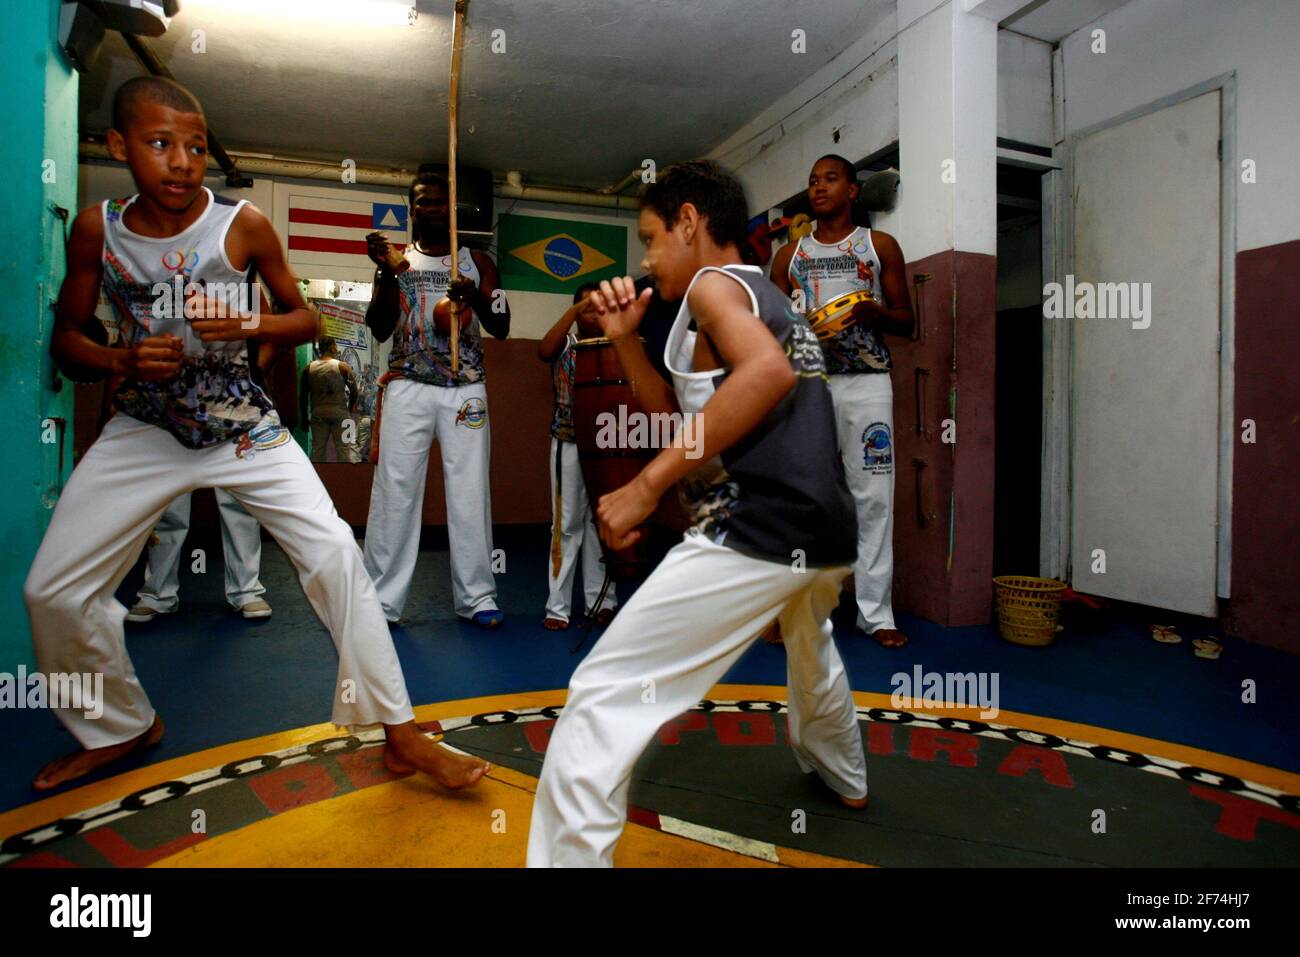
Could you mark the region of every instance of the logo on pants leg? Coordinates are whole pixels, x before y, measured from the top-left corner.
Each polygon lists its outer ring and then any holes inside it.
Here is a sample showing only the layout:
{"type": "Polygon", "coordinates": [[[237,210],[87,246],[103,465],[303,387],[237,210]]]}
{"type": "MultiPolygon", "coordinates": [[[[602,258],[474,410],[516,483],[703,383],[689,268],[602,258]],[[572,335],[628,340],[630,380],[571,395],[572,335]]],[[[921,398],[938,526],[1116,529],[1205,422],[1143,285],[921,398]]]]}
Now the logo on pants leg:
{"type": "Polygon", "coordinates": [[[868,426],[862,435],[863,449],[863,468],[873,474],[888,474],[892,469],[892,437],[889,424],[881,422],[875,422],[868,426]]]}
{"type": "Polygon", "coordinates": [[[463,425],[471,429],[481,429],[487,422],[487,411],[485,402],[482,398],[474,397],[465,401],[458,411],[455,422],[457,426],[463,425]]]}

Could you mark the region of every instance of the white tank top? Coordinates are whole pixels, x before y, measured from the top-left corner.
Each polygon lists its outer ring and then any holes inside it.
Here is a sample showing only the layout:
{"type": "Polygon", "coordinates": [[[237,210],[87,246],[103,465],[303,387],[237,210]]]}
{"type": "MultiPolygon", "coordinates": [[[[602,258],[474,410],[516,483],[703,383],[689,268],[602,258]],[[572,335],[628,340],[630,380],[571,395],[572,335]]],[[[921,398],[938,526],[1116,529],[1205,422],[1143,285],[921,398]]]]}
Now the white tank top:
{"type": "MultiPolygon", "coordinates": [[[[410,244],[404,252],[412,267],[398,276],[399,296],[399,319],[394,333],[389,365],[391,371],[403,377],[438,386],[464,385],[482,381],[484,377],[480,327],[477,314],[459,336],[459,375],[452,377],[450,362],[450,335],[439,331],[434,323],[434,306],[445,295],[450,281],[450,255],[429,256],[410,244]]],[[[458,250],[458,272],[479,284],[481,277],[469,247],[461,246],[458,250]]]]}
{"type": "MultiPolygon", "coordinates": [[[[857,227],[837,243],[820,243],[810,234],[801,237],[790,263],[788,273],[792,286],[804,292],[806,311],[810,313],[837,297],[849,292],[867,290],[880,302],[884,301],[880,278],[881,263],[872,241],[871,229],[857,227]]],[[[834,338],[821,342],[829,374],[888,372],[893,365],[889,350],[872,330],[855,322],[834,338]]]]}
{"type": "Polygon", "coordinates": [[[263,444],[279,422],[261,422],[275,411],[272,402],[251,379],[247,340],[203,343],[184,316],[184,289],[197,286],[201,293],[228,305],[233,315],[256,308],[258,297],[247,270],[237,271],[227,257],[225,244],[229,229],[246,202],[217,197],[206,187],[207,206],[195,222],[178,234],[168,237],[147,237],[134,232],[125,224],[124,213],[139,196],[103,202],[104,242],[102,252],[104,290],[113,307],[119,330],[118,344],[129,348],[150,335],[174,334],[184,341],[184,357],[179,375],[163,382],[124,382],[114,397],[114,405],[122,412],[165,429],[186,447],[201,448],[239,437],[265,424],[256,437],[263,444]]]}

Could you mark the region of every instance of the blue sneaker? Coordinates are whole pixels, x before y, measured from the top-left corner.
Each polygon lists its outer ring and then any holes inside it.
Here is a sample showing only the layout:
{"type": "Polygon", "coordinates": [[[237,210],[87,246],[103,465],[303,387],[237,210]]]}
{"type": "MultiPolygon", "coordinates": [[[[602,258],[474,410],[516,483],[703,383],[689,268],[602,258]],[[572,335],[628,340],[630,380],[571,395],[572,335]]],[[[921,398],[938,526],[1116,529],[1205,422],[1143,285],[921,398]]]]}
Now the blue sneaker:
{"type": "Polygon", "coordinates": [[[478,611],[472,617],[472,621],[477,627],[485,629],[495,628],[502,624],[504,620],[504,614],[498,609],[478,611]]]}

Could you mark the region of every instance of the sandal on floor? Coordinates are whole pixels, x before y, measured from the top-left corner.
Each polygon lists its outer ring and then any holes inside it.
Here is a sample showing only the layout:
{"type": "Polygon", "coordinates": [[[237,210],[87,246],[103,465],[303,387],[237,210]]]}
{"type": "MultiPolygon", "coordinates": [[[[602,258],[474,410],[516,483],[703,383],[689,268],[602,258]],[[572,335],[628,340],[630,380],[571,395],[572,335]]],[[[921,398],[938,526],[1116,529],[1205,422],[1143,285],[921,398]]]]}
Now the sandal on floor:
{"type": "Polygon", "coordinates": [[[1199,657],[1213,660],[1219,658],[1222,651],[1222,643],[1213,637],[1206,637],[1204,638],[1196,639],[1192,642],[1194,649],[1194,654],[1199,657]]]}
{"type": "Polygon", "coordinates": [[[1154,640],[1161,643],[1180,643],[1182,640],[1182,636],[1178,635],[1175,630],[1177,626],[1173,625],[1161,625],[1151,624],[1150,629],[1154,640]]]}

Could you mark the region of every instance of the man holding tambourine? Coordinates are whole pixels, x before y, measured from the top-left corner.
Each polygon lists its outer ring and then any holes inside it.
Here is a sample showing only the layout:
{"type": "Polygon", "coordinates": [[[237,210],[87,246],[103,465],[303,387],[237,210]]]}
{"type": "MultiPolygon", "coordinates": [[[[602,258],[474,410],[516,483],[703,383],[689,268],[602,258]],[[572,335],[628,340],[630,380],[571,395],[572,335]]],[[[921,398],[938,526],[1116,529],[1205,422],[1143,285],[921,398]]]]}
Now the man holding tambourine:
{"type": "Polygon", "coordinates": [[[894,478],[894,443],[890,353],[883,335],[910,336],[915,320],[907,291],[904,259],[897,241],[886,233],[853,224],[850,210],[859,190],[854,166],[840,155],[827,155],[816,161],[810,174],[807,194],[817,223],[812,233],[782,247],[774,258],[769,279],[790,296],[801,293],[803,309],[822,345],[836,413],[838,440],[848,483],[856,504],[859,529],[858,554],[854,569],[858,626],[885,647],[900,647],[908,638],[895,628],[891,600],[893,562],[892,529],[894,478]]]}

